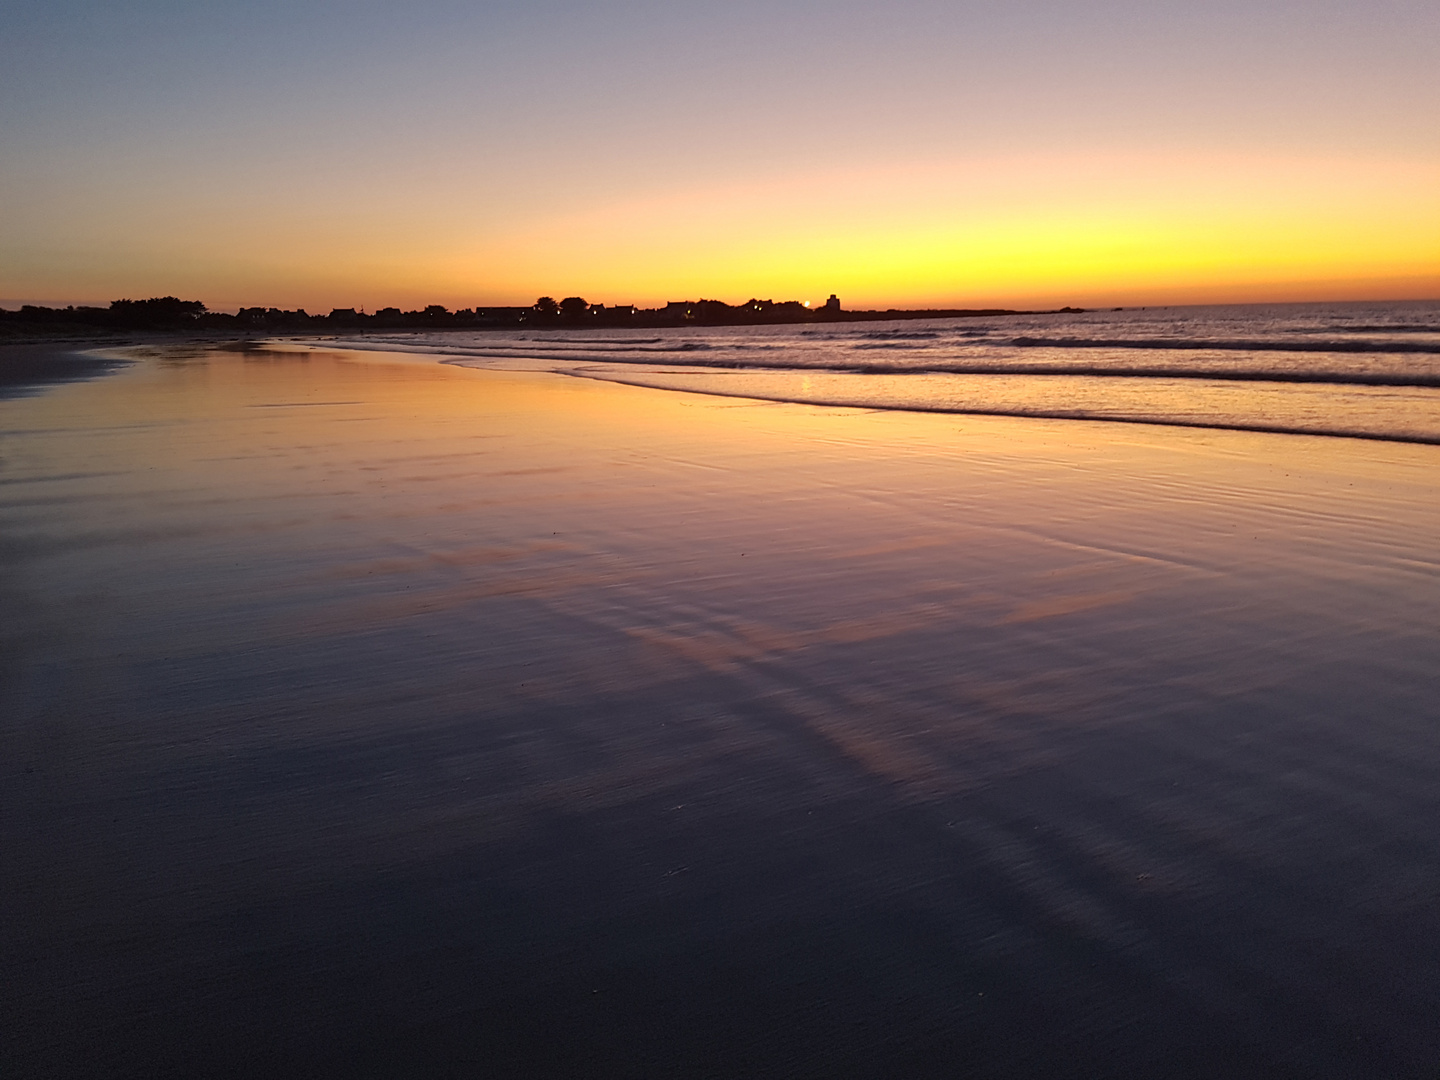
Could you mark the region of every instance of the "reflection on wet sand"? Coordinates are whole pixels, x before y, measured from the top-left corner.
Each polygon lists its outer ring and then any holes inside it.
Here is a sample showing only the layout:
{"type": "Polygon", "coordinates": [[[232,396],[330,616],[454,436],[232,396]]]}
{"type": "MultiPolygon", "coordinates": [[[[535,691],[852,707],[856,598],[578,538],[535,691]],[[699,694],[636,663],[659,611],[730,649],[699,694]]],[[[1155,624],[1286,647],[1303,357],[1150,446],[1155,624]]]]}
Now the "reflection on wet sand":
{"type": "Polygon", "coordinates": [[[1435,812],[1436,535],[1435,448],[1308,438],[759,405],[538,374],[461,371],[419,359],[321,349],[195,349],[156,350],[119,375],[0,405],[4,676],[0,816],[9,883],[0,920],[10,976],[0,993],[22,1073],[56,1061],[113,1076],[301,1066],[313,1076],[423,1067],[515,1075],[1416,1075],[1438,1052],[1435,812]]]}

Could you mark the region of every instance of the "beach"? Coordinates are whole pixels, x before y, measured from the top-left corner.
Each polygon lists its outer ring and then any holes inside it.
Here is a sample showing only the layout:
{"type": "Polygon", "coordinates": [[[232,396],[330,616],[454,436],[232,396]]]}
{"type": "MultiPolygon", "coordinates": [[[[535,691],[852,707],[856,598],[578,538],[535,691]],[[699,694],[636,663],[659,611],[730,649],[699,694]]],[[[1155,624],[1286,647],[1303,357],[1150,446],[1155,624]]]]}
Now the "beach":
{"type": "Polygon", "coordinates": [[[123,362],[92,354],[99,342],[85,341],[70,343],[49,341],[18,343],[0,342],[0,398],[39,391],[47,386],[102,374],[123,362]]]}
{"type": "Polygon", "coordinates": [[[1415,442],[762,401],[534,370],[471,370],[415,352],[253,342],[132,348],[114,373],[0,402],[0,809],[3,1054],[12,1075],[971,1076],[1423,1077],[1440,1057],[1440,788],[1436,706],[1440,447],[1415,442]]]}

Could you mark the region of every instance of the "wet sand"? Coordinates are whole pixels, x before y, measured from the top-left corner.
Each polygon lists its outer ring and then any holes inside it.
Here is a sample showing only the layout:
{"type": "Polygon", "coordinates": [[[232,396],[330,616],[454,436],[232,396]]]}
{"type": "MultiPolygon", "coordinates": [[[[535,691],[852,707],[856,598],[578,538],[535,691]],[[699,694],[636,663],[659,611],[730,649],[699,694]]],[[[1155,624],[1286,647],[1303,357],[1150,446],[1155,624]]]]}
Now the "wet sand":
{"type": "Polygon", "coordinates": [[[242,348],[153,348],[131,369],[0,405],[0,809],[3,1056],[12,1075],[1237,1076],[1427,1076],[1440,1052],[1440,739],[1435,728],[1440,448],[1336,439],[819,408],[698,396],[545,375],[464,371],[414,357],[242,348]]]}
{"type": "Polygon", "coordinates": [[[78,343],[52,342],[0,344],[0,398],[15,396],[60,383],[104,374],[119,365],[116,359],[97,356],[92,351],[100,344],[94,340],[78,343]]]}

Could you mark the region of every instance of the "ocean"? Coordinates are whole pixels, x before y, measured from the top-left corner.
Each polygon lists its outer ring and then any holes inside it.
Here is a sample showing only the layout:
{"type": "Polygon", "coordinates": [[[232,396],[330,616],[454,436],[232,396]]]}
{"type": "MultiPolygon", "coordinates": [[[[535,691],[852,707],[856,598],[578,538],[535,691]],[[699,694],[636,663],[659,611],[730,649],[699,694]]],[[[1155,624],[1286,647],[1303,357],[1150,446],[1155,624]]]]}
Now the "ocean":
{"type": "Polygon", "coordinates": [[[1088,419],[1290,433],[1309,433],[1433,443],[1440,440],[1440,302],[1156,308],[979,318],[645,331],[369,335],[351,345],[431,351],[470,366],[552,371],[648,386],[805,403],[973,414],[1088,419]]]}
{"type": "Polygon", "coordinates": [[[979,1077],[1433,1077],[1440,1057],[1440,585],[1435,304],[1145,311],[923,323],[315,341],[160,343],[123,350],[117,370],[0,401],[0,1067],[6,1076],[979,1077]]]}

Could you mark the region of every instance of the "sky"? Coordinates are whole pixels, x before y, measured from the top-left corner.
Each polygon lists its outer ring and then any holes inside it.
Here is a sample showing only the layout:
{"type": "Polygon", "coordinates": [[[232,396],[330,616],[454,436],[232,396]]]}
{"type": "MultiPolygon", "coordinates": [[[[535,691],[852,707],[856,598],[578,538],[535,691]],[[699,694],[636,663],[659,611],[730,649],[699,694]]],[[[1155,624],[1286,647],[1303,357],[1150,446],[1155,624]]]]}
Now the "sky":
{"type": "Polygon", "coordinates": [[[542,294],[647,306],[694,297],[823,300],[833,291],[850,307],[1019,306],[1440,297],[1440,5],[1433,0],[1207,0],[1068,0],[702,3],[685,0],[410,1],[0,0],[0,307],[174,294],[222,310],[254,305],[294,308],[524,305],[542,294]]]}

